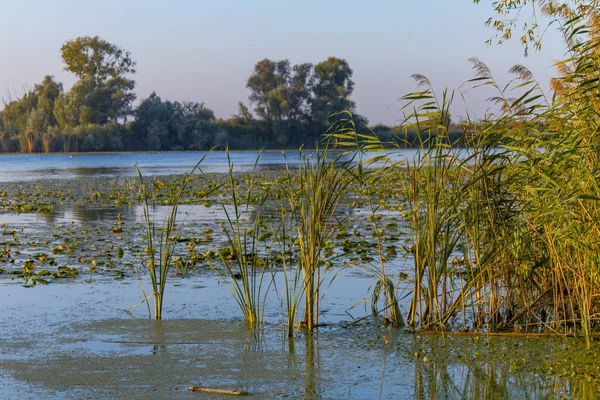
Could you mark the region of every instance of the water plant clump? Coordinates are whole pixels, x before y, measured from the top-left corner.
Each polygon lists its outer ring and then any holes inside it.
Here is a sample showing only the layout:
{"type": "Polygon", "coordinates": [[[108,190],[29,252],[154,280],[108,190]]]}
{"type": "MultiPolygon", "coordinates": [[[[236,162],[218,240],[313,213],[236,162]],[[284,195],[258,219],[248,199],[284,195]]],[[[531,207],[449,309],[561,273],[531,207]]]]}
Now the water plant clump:
{"type": "MultiPolygon", "coordinates": [[[[326,146],[322,151],[316,151],[313,160],[310,155],[305,157],[298,170],[297,185],[293,188],[289,167],[287,178],[284,182],[288,185],[288,200],[297,234],[296,241],[298,252],[298,262],[301,268],[303,278],[304,316],[301,324],[310,330],[319,325],[318,317],[319,313],[319,294],[324,278],[321,274],[321,268],[324,261],[324,252],[327,243],[333,236],[342,222],[337,215],[336,211],[339,203],[354,180],[354,175],[348,172],[353,161],[342,159],[343,154],[334,154],[332,160],[328,160],[330,148],[326,146]]],[[[287,322],[293,325],[293,320],[287,322]]]]}
{"type": "Polygon", "coordinates": [[[140,198],[142,203],[144,220],[146,225],[145,239],[146,243],[146,247],[145,251],[147,255],[146,266],[149,272],[153,292],[149,296],[145,296],[145,300],[148,301],[148,297],[152,297],[153,301],[153,315],[156,320],[162,320],[163,300],[170,269],[173,262],[174,249],[177,242],[176,222],[179,205],[188,185],[192,178],[194,173],[200,166],[206,156],[205,154],[189,173],[184,176],[179,186],[172,197],[170,212],[166,216],[159,234],[157,244],[157,238],[155,222],[150,213],[150,202],[147,187],[141,171],[137,168],[139,178],[140,190],[140,198]]]}
{"type": "MultiPolygon", "coordinates": [[[[245,321],[250,328],[258,328],[263,321],[264,305],[264,298],[273,282],[271,270],[271,261],[265,247],[261,249],[261,243],[264,247],[266,238],[263,232],[263,221],[261,217],[261,211],[268,198],[268,194],[265,190],[257,189],[254,173],[247,181],[245,189],[241,189],[238,178],[234,175],[234,167],[228,152],[228,164],[229,170],[227,180],[222,187],[224,193],[229,195],[231,202],[220,196],[219,201],[223,210],[225,217],[220,223],[229,247],[220,249],[218,253],[218,257],[225,268],[225,274],[230,283],[229,288],[242,312],[245,321]]],[[[254,172],[259,161],[259,154],[254,165],[254,172]]],[[[222,273],[218,268],[214,268],[217,272],[222,273]]]]}
{"type": "Polygon", "coordinates": [[[403,97],[407,104],[405,128],[417,130],[419,141],[416,153],[405,161],[405,166],[394,170],[408,208],[404,216],[412,233],[407,255],[413,266],[408,323],[415,330],[443,330],[462,329],[480,331],[514,330],[543,331],[558,334],[582,334],[589,348],[598,310],[594,294],[600,290],[597,271],[598,261],[598,245],[595,232],[600,210],[598,164],[597,105],[595,101],[595,48],[598,38],[580,38],[586,28],[580,19],[573,19],[564,26],[573,57],[558,64],[562,71],[571,71],[554,82],[556,95],[552,100],[546,97],[529,71],[520,65],[510,69],[515,78],[507,87],[500,87],[485,64],[473,58],[476,77],[470,82],[476,87],[483,85],[497,89],[498,95],[492,99],[501,106],[499,114],[475,123],[465,123],[464,150],[448,136],[449,111],[453,94],[445,90],[439,98],[426,77],[415,75],[418,85],[425,89],[403,97]]]}

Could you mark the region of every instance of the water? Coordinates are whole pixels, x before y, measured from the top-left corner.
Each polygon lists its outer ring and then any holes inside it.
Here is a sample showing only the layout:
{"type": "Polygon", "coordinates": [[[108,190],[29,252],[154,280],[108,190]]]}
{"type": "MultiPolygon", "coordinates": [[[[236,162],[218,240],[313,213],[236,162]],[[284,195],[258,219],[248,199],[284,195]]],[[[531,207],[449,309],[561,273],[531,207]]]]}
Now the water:
{"type": "MultiPolygon", "coordinates": [[[[240,319],[240,312],[224,280],[207,267],[184,278],[171,277],[165,298],[164,323],[147,321],[145,304],[127,312],[123,311],[143,299],[137,274],[126,263],[140,267],[143,224],[140,205],[103,207],[88,203],[60,201],[47,213],[0,213],[3,246],[12,247],[13,263],[2,260],[1,268],[18,271],[26,259],[42,252],[56,259],[57,264],[78,268],[80,276],[25,290],[20,279],[10,280],[8,273],[0,274],[0,399],[43,398],[213,398],[186,391],[188,385],[202,384],[213,387],[248,390],[257,398],[381,398],[388,399],[479,398],[568,398],[588,395],[594,391],[583,379],[570,377],[553,363],[564,358],[560,353],[575,348],[578,342],[555,339],[493,338],[464,336],[419,335],[383,327],[381,323],[368,318],[352,327],[345,325],[369,314],[370,301],[364,301],[376,280],[359,267],[329,273],[321,305],[322,321],[330,324],[313,335],[301,334],[290,341],[282,337],[281,273],[277,275],[277,288],[270,289],[264,314],[267,324],[259,342],[248,333],[240,319]],[[123,280],[115,280],[108,266],[86,273],[93,260],[112,262],[127,273],[123,280]],[[74,253],[51,253],[62,243],[73,245],[74,253]],[[557,374],[547,374],[539,366],[554,366],[557,374]],[[125,222],[120,233],[113,232],[117,220],[125,222]],[[114,257],[117,246],[125,251],[122,259],[114,257]]],[[[136,175],[133,165],[138,164],[145,176],[187,173],[205,153],[124,153],[104,154],[0,155],[0,189],[16,186],[35,192],[35,186],[65,188],[76,178],[136,175]],[[63,182],[44,185],[43,179],[58,178],[63,182]],[[39,180],[20,185],[13,182],[39,180]]],[[[214,242],[196,245],[199,252],[225,245],[216,220],[225,218],[221,206],[182,205],[179,210],[184,236],[199,238],[207,228],[215,231],[214,242]]],[[[275,169],[300,163],[300,153],[266,152],[260,156],[258,169],[275,169]]],[[[213,173],[227,171],[226,153],[210,153],[202,168],[213,173]]],[[[253,169],[258,152],[239,152],[230,154],[237,170],[253,169]]],[[[394,274],[407,266],[405,258],[391,258],[385,268],[394,274]]],[[[365,220],[364,210],[344,209],[349,220],[365,220]]],[[[409,281],[399,283],[399,293],[404,311],[409,281]]],[[[151,211],[160,222],[170,207],[156,206],[151,211]]],[[[411,150],[391,153],[395,160],[415,153],[411,150]]],[[[188,251],[183,243],[176,249],[183,257],[188,251]]],[[[146,288],[150,286],[146,276],[142,277],[146,288]]]]}
{"type": "MultiPolygon", "coordinates": [[[[299,335],[290,341],[284,338],[278,323],[267,324],[258,339],[237,318],[236,306],[224,287],[213,278],[201,277],[188,280],[174,279],[180,286],[168,287],[166,320],[159,322],[144,319],[145,305],[133,310],[135,319],[125,313],[124,309],[138,302],[142,295],[136,282],[111,282],[105,279],[96,279],[91,283],[79,281],[26,289],[4,282],[0,284],[0,302],[4,305],[0,318],[0,367],[0,399],[38,398],[51,399],[76,398],[142,398],[165,399],[222,398],[187,392],[187,386],[194,385],[249,391],[257,399],[291,398],[324,399],[453,399],[468,398],[515,399],[593,398],[593,389],[572,381],[566,376],[548,376],[531,372],[531,365],[548,363],[547,356],[564,350],[561,341],[553,339],[492,338],[467,336],[418,335],[384,327],[370,320],[349,329],[335,323],[311,335],[299,335]],[[23,301],[23,293],[27,294],[26,307],[23,301]]],[[[350,287],[347,292],[360,293],[359,287],[350,287]]]]}
{"type": "MultiPolygon", "coordinates": [[[[205,152],[141,153],[71,154],[16,154],[0,155],[0,182],[7,182],[48,178],[63,178],[68,179],[91,176],[132,176],[136,174],[134,166],[137,165],[145,175],[158,175],[181,174],[189,172],[197,162],[205,156],[205,152]]],[[[222,152],[214,152],[209,154],[202,166],[203,170],[210,172],[227,172],[227,155],[222,152]]],[[[237,152],[231,154],[231,160],[239,170],[248,170],[252,168],[259,154],[258,152],[237,152]]],[[[280,152],[266,152],[261,154],[260,163],[261,167],[271,167],[286,163],[286,156],[280,152]]],[[[300,153],[294,152],[287,157],[288,161],[293,164],[298,162],[300,153]]]]}
{"type": "MultiPolygon", "coordinates": [[[[0,154],[0,182],[30,181],[40,179],[57,178],[70,179],[94,176],[133,176],[138,174],[133,166],[137,165],[145,176],[160,175],[183,174],[188,172],[205,156],[207,152],[162,152],[156,153],[139,152],[135,153],[113,153],[37,154],[0,154]]],[[[229,152],[235,171],[252,171],[256,162],[258,170],[267,169],[276,169],[287,165],[291,167],[297,166],[303,156],[313,157],[315,152],[279,151],[259,152],[255,151],[229,152]]],[[[202,170],[206,172],[227,172],[228,168],[227,152],[210,152],[201,165],[202,170]]],[[[388,152],[394,160],[398,160],[408,155],[414,154],[415,150],[398,150],[388,152]]],[[[377,156],[384,153],[371,152],[366,154],[366,158],[377,156]]],[[[348,154],[343,160],[350,158],[353,154],[348,154]]]]}

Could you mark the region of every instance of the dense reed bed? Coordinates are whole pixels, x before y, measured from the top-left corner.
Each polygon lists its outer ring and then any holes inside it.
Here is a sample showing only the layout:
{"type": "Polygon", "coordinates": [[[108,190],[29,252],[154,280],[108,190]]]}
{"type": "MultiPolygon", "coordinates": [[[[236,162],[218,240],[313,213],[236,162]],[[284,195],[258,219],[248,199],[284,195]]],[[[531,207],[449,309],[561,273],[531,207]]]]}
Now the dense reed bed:
{"type": "Polygon", "coordinates": [[[468,149],[455,149],[448,136],[448,117],[453,94],[446,90],[438,97],[427,78],[419,75],[414,76],[422,90],[404,96],[406,114],[405,127],[418,130],[421,148],[414,157],[406,160],[395,170],[408,208],[407,219],[412,235],[411,257],[413,266],[413,283],[407,320],[412,328],[420,330],[440,330],[459,329],[471,331],[521,330],[562,334],[581,334],[589,345],[597,323],[599,286],[598,273],[599,161],[597,82],[597,40],[584,35],[589,31],[580,17],[567,22],[563,29],[570,51],[570,59],[557,63],[563,74],[553,82],[555,96],[547,98],[530,72],[523,65],[511,68],[514,79],[506,86],[499,85],[486,65],[476,59],[471,59],[476,75],[469,83],[474,87],[492,87],[498,93],[491,100],[500,107],[498,113],[476,123],[465,124],[468,149]]]}
{"type": "MultiPolygon", "coordinates": [[[[418,151],[410,158],[394,162],[378,157],[377,162],[384,162],[377,173],[365,173],[367,164],[356,155],[342,164],[336,156],[328,160],[328,148],[279,181],[289,201],[282,209],[292,213],[293,255],[291,262],[299,265],[303,275],[303,295],[286,293],[287,303],[294,299],[287,316],[295,316],[299,297],[305,300],[303,326],[310,330],[317,325],[320,273],[332,264],[322,254],[337,229],[344,229],[344,220],[336,210],[343,199],[363,193],[375,225],[371,235],[379,258],[378,277],[373,294],[375,313],[379,296],[384,293],[384,309],[390,310],[396,325],[402,326],[403,320],[396,298],[408,298],[405,308],[408,326],[414,330],[493,332],[499,331],[538,332],[562,335],[582,335],[590,347],[600,310],[597,295],[600,291],[598,275],[599,260],[598,221],[600,215],[599,180],[599,106],[597,100],[597,40],[584,35],[584,20],[575,18],[562,27],[570,50],[570,59],[557,64],[564,74],[553,82],[555,95],[551,98],[546,97],[539,84],[524,66],[515,66],[509,72],[515,77],[505,86],[499,85],[486,65],[477,59],[471,59],[476,76],[469,83],[473,89],[484,86],[498,92],[491,100],[498,105],[498,112],[483,120],[464,124],[467,148],[457,148],[449,136],[449,111],[455,94],[447,90],[438,95],[425,76],[414,75],[420,90],[403,97],[406,111],[404,129],[419,132],[418,151]],[[387,277],[381,242],[382,231],[376,223],[380,210],[373,202],[376,185],[394,185],[410,235],[406,256],[412,268],[408,276],[410,290],[396,293],[402,276],[387,277]]],[[[388,143],[381,143],[374,134],[358,134],[346,114],[326,137],[328,145],[358,151],[390,148],[388,143]]],[[[392,187],[382,189],[393,194],[392,187]]]]}

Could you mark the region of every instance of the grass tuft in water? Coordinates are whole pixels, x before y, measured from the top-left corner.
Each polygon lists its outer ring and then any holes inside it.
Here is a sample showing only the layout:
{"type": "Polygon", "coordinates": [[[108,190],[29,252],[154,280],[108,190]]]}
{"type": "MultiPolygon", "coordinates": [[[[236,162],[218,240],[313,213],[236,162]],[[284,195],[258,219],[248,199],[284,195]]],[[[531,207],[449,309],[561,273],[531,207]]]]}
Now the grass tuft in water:
{"type": "Polygon", "coordinates": [[[151,296],[154,304],[153,309],[154,317],[157,321],[162,319],[162,314],[164,295],[171,265],[175,246],[177,242],[176,237],[176,223],[178,207],[189,183],[193,176],[209,153],[206,153],[188,174],[184,176],[178,188],[175,188],[172,198],[170,212],[165,218],[162,228],[158,236],[155,222],[150,211],[150,196],[142,174],[137,165],[136,168],[139,179],[139,187],[143,210],[143,214],[146,227],[145,237],[147,258],[145,261],[150,275],[152,288],[151,296]]]}
{"type": "MultiPolygon", "coordinates": [[[[231,201],[231,207],[220,192],[219,196],[220,202],[226,218],[220,223],[226,236],[229,247],[228,252],[219,252],[219,258],[225,269],[225,275],[230,282],[229,289],[241,310],[245,321],[250,328],[258,328],[263,320],[265,297],[273,282],[270,257],[265,248],[261,249],[261,244],[266,247],[266,242],[263,238],[263,230],[264,222],[261,218],[261,211],[268,197],[267,191],[260,188],[255,184],[256,170],[260,155],[256,159],[252,173],[248,177],[245,189],[241,192],[241,187],[236,176],[229,152],[227,151],[229,171],[227,181],[222,187],[227,193],[231,201]]],[[[214,268],[217,272],[222,273],[218,268],[214,268]]]]}

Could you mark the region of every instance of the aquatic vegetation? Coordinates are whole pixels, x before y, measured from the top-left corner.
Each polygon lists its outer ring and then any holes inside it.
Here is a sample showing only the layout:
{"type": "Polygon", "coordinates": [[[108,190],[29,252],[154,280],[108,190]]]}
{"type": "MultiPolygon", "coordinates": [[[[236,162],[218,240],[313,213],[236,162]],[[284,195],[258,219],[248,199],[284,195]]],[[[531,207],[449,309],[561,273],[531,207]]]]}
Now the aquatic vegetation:
{"type": "MultiPolygon", "coordinates": [[[[521,330],[592,336],[597,327],[597,253],[598,183],[597,135],[587,130],[594,126],[593,102],[569,85],[560,95],[572,99],[582,95],[587,108],[568,103],[545,103],[539,88],[523,68],[515,68],[516,79],[506,88],[498,87],[484,65],[476,63],[478,77],[471,83],[496,88],[500,93],[495,100],[505,105],[502,114],[481,122],[464,124],[466,149],[453,148],[446,128],[451,92],[445,92],[438,102],[429,87],[404,98],[415,106],[406,116],[411,132],[419,131],[419,148],[400,164],[360,165],[358,157],[337,152],[345,143],[361,150],[383,149],[387,145],[351,129],[335,131],[331,137],[333,149],[305,155],[299,169],[269,169],[186,177],[166,176],[146,179],[144,196],[133,178],[98,178],[5,184],[0,199],[31,204],[35,198],[52,206],[52,211],[34,216],[48,223],[47,233],[24,231],[17,223],[2,227],[0,259],[5,270],[17,276],[27,259],[59,276],[68,276],[57,269],[59,265],[111,279],[125,277],[135,271],[131,264],[147,257],[150,246],[136,242],[140,235],[138,199],[146,202],[148,212],[171,214],[173,204],[182,205],[195,217],[206,218],[202,223],[189,219],[169,232],[169,240],[158,239],[170,253],[167,276],[187,277],[205,271],[207,262],[219,268],[246,299],[244,275],[240,268],[265,274],[255,314],[259,318],[273,273],[285,275],[285,294],[281,295],[289,335],[293,336],[302,302],[305,310],[300,326],[317,326],[323,273],[333,276],[343,267],[359,267],[374,277],[371,300],[376,303],[372,310],[386,313],[389,320],[402,320],[391,315],[405,309],[407,322],[416,330],[463,330],[474,331],[521,330]],[[533,89],[526,97],[514,99],[509,92],[527,89],[533,89]],[[90,217],[100,222],[83,226],[78,219],[90,217]],[[579,119],[571,121],[564,116],[577,114],[579,119]],[[221,217],[223,227],[213,222],[221,217]]],[[[154,242],[157,289],[162,285],[159,243],[154,242]]],[[[7,216],[15,213],[3,203],[7,216]]],[[[165,234],[157,227],[153,234],[165,234]]]]}
{"type": "Polygon", "coordinates": [[[302,277],[302,265],[292,258],[293,248],[296,238],[290,237],[286,234],[288,225],[287,213],[284,207],[281,212],[281,222],[280,226],[281,234],[276,235],[280,251],[280,255],[275,261],[280,263],[284,282],[283,293],[285,297],[285,319],[282,326],[287,326],[286,335],[289,338],[293,338],[295,334],[297,325],[296,324],[297,318],[304,292],[304,281],[302,277]]]}
{"type": "MultiPolygon", "coordinates": [[[[247,189],[241,191],[236,177],[233,171],[233,164],[228,152],[228,164],[229,170],[228,179],[221,189],[231,197],[231,210],[223,197],[218,198],[225,216],[220,222],[229,247],[218,249],[218,257],[224,267],[230,283],[229,287],[231,292],[242,312],[247,325],[252,328],[258,328],[262,320],[262,314],[264,310],[264,299],[273,281],[271,273],[270,260],[264,249],[261,253],[259,246],[265,243],[262,231],[261,211],[268,197],[267,191],[262,190],[254,197],[255,182],[253,174],[247,184],[247,189]]],[[[259,160],[260,154],[255,162],[255,170],[259,160]]]]}
{"type": "Polygon", "coordinates": [[[353,160],[343,160],[343,153],[333,154],[333,160],[328,160],[330,147],[326,146],[323,150],[316,151],[313,155],[305,155],[297,173],[297,187],[293,185],[292,173],[288,167],[286,179],[282,183],[286,186],[287,198],[293,218],[293,223],[297,230],[296,240],[303,279],[304,300],[305,302],[303,324],[307,329],[311,330],[319,324],[318,318],[319,312],[319,289],[324,280],[321,274],[321,266],[324,261],[323,253],[329,240],[334,237],[337,227],[343,224],[336,212],[338,204],[355,178],[349,171],[353,160]]]}
{"type": "Polygon", "coordinates": [[[53,277],[58,279],[73,278],[77,277],[79,273],[77,269],[73,267],[62,266],[58,266],[58,272],[53,273],[53,277]]]}
{"type": "Polygon", "coordinates": [[[36,271],[37,267],[33,259],[28,258],[23,265],[20,271],[14,271],[13,275],[21,277],[24,281],[23,286],[28,288],[34,286],[39,283],[45,285],[49,282],[43,277],[45,277],[51,274],[48,270],[36,271]]]}
{"type": "Polygon", "coordinates": [[[407,320],[410,326],[415,327],[418,323],[423,330],[432,327],[444,329],[444,316],[451,310],[456,281],[449,273],[448,267],[450,258],[455,250],[460,236],[460,224],[459,213],[464,177],[461,171],[462,165],[468,161],[468,157],[464,157],[459,150],[454,150],[448,140],[448,117],[453,94],[445,91],[439,101],[426,78],[417,75],[417,83],[426,88],[418,94],[410,94],[404,97],[408,102],[407,107],[413,107],[414,100],[424,100],[423,104],[417,107],[404,118],[413,129],[418,129],[419,148],[412,158],[405,160],[405,169],[400,172],[404,193],[408,206],[407,216],[412,236],[412,248],[410,252],[413,259],[414,271],[414,283],[410,307],[407,320]]]}
{"type": "Polygon", "coordinates": [[[162,228],[158,237],[158,243],[156,243],[157,238],[155,223],[150,213],[150,203],[146,184],[142,175],[141,171],[137,169],[140,187],[140,195],[142,203],[144,219],[146,224],[146,231],[145,235],[147,260],[146,258],[146,266],[150,274],[151,282],[153,291],[150,296],[153,298],[154,306],[153,308],[155,320],[161,320],[164,295],[169,272],[172,262],[174,247],[176,243],[176,224],[178,208],[182,197],[186,190],[188,184],[194,173],[200,166],[206,156],[205,154],[189,173],[184,176],[173,197],[170,213],[165,218],[162,228]]]}
{"type": "MultiPolygon", "coordinates": [[[[385,265],[389,257],[393,257],[397,255],[395,247],[389,245],[384,251],[383,242],[385,239],[384,234],[385,230],[381,228],[382,224],[380,210],[385,201],[381,196],[377,202],[378,193],[372,193],[367,188],[365,191],[366,202],[369,206],[370,215],[367,219],[373,226],[373,236],[376,240],[379,263],[378,267],[368,267],[367,269],[376,276],[376,281],[371,298],[371,310],[374,316],[379,314],[378,304],[380,297],[383,299],[383,310],[385,314],[384,321],[400,328],[404,327],[405,323],[399,307],[396,295],[396,288],[393,282],[386,273],[385,265]]],[[[363,162],[362,153],[358,166],[357,178],[360,183],[361,187],[375,187],[379,186],[379,181],[380,173],[385,171],[386,168],[366,170],[371,164],[383,162],[388,165],[389,160],[384,156],[380,156],[363,162]]],[[[396,223],[389,223],[384,228],[391,229],[398,227],[396,223]]],[[[375,135],[371,142],[376,141],[377,137],[375,135]]]]}
{"type": "Polygon", "coordinates": [[[529,71],[520,65],[511,69],[516,78],[504,88],[498,85],[485,64],[473,59],[477,76],[471,81],[473,85],[496,88],[498,95],[492,99],[502,107],[499,114],[475,123],[465,123],[465,142],[470,148],[460,150],[448,135],[448,116],[453,94],[445,90],[439,99],[425,76],[414,76],[423,90],[404,96],[408,111],[404,127],[418,132],[419,148],[412,159],[408,159],[404,167],[392,169],[408,208],[403,214],[411,229],[412,236],[407,254],[414,268],[408,323],[416,329],[457,329],[494,331],[501,329],[541,330],[563,334],[582,333],[589,348],[598,310],[594,294],[600,291],[597,269],[598,263],[597,221],[600,216],[598,138],[598,106],[595,99],[597,62],[593,52],[598,40],[579,39],[585,30],[580,19],[573,19],[565,27],[573,57],[558,64],[560,70],[570,72],[554,82],[556,95],[553,100],[547,99],[529,71]]]}

